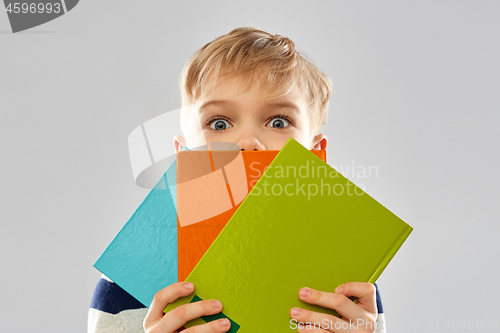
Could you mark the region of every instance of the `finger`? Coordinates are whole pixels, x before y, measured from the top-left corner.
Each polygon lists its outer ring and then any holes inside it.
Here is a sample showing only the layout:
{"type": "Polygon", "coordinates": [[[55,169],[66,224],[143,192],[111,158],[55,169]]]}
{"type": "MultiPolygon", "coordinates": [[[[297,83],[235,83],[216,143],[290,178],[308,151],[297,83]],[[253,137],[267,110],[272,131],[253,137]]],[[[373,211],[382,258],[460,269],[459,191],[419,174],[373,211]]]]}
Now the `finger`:
{"type": "Polygon", "coordinates": [[[377,315],[376,293],[376,289],[374,284],[365,282],[350,282],[339,286],[336,288],[335,293],[339,293],[344,295],[348,297],[354,296],[358,298],[358,305],[367,311],[373,314],[377,315]]]}
{"type": "Polygon", "coordinates": [[[367,311],[356,304],[346,296],[342,294],[319,291],[311,288],[303,288],[299,290],[299,297],[305,302],[336,310],[343,318],[349,318],[353,319],[358,318],[367,319],[371,319],[367,311]]]}
{"type": "Polygon", "coordinates": [[[296,322],[298,332],[343,332],[347,331],[342,327],[348,327],[348,323],[341,319],[329,314],[314,312],[309,310],[293,307],[290,312],[290,315],[296,322]]]}
{"type": "Polygon", "coordinates": [[[166,313],[165,315],[157,325],[159,332],[173,332],[190,320],[207,315],[213,315],[219,313],[222,309],[222,305],[220,301],[216,300],[203,300],[187,304],[181,305],[166,313]]]}
{"type": "Polygon", "coordinates": [[[164,315],[163,311],[167,305],[177,299],[177,298],[186,296],[190,294],[194,291],[194,287],[192,283],[181,282],[177,282],[172,284],[161,290],[156,293],[150,307],[144,322],[154,322],[160,320],[164,315]]]}
{"type": "Polygon", "coordinates": [[[214,320],[205,324],[193,326],[183,331],[183,333],[204,333],[223,332],[227,332],[230,328],[230,321],[226,318],[222,318],[224,319],[214,320]]]}

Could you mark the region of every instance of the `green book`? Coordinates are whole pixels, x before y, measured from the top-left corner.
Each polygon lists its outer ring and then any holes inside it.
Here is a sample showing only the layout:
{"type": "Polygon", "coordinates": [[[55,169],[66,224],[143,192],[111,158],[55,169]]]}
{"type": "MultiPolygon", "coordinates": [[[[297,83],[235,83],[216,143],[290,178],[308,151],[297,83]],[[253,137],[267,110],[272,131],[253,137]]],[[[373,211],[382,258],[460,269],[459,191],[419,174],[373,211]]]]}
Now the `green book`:
{"type": "Polygon", "coordinates": [[[194,282],[195,290],[191,295],[178,299],[166,307],[165,313],[180,305],[206,299],[219,299],[224,307],[220,314],[193,319],[183,326],[188,327],[224,317],[229,318],[232,325],[229,332],[246,333],[265,332],[282,332],[292,330],[289,312],[292,307],[298,307],[339,316],[334,310],[306,303],[299,299],[298,292],[301,287],[310,287],[321,291],[334,292],[337,286],[347,282],[366,282],[375,283],[381,274],[413,229],[406,223],[292,138],[285,144],[185,281],[194,282]]]}

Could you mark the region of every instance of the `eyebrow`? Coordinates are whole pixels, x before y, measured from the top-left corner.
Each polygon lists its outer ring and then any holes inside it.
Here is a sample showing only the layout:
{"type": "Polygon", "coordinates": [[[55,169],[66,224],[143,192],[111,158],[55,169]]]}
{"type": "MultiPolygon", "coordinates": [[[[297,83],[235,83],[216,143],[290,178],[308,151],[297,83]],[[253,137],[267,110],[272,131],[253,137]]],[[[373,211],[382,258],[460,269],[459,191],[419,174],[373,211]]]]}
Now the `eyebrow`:
{"type": "Polygon", "coordinates": [[[199,109],[200,111],[210,106],[223,106],[236,107],[236,104],[233,102],[226,100],[211,100],[213,101],[208,101],[202,104],[199,109]]]}
{"type": "MultiPolygon", "coordinates": [[[[261,110],[269,109],[273,108],[289,108],[293,111],[299,113],[300,111],[299,107],[294,103],[287,101],[283,101],[281,102],[277,102],[265,103],[261,108],[261,110]]],[[[226,106],[236,108],[236,104],[234,102],[227,100],[212,100],[204,103],[200,106],[199,110],[201,111],[206,108],[210,106],[226,106]]]]}

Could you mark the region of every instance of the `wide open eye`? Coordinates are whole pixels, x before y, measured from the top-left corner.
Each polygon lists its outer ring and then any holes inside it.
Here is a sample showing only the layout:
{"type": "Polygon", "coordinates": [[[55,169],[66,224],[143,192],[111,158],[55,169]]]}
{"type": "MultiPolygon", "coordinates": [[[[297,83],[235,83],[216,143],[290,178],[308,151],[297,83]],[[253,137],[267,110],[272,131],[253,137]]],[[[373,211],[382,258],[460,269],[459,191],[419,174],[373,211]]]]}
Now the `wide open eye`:
{"type": "Polygon", "coordinates": [[[210,127],[218,131],[224,130],[231,127],[231,125],[225,120],[221,119],[217,119],[210,122],[210,127]]]}
{"type": "Polygon", "coordinates": [[[275,118],[271,120],[266,126],[269,126],[275,128],[284,128],[288,126],[289,126],[289,122],[286,119],[282,118],[275,118]]]}

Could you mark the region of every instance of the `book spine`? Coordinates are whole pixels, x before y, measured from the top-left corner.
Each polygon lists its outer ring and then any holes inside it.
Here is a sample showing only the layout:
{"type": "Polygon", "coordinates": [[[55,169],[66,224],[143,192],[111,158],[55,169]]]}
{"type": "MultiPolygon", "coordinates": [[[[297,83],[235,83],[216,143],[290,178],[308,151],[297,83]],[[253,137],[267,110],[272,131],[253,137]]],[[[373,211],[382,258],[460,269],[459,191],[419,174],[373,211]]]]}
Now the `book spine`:
{"type": "Polygon", "coordinates": [[[397,252],[400,248],[404,242],[413,230],[413,229],[410,225],[406,224],[406,226],[395,240],[392,245],[382,259],[378,266],[367,280],[367,282],[374,283],[376,282],[381,274],[397,252]]]}

